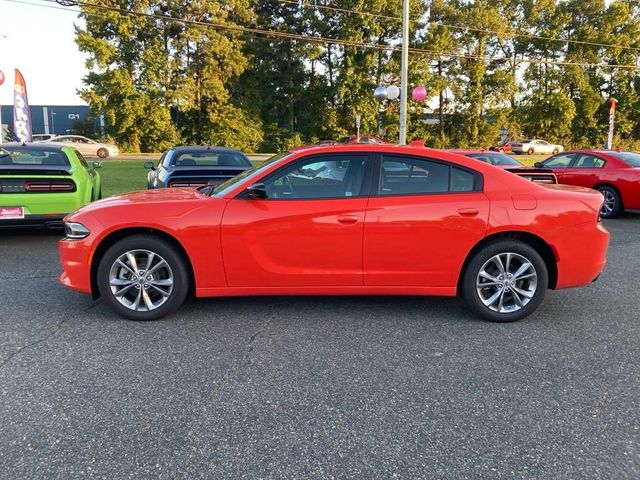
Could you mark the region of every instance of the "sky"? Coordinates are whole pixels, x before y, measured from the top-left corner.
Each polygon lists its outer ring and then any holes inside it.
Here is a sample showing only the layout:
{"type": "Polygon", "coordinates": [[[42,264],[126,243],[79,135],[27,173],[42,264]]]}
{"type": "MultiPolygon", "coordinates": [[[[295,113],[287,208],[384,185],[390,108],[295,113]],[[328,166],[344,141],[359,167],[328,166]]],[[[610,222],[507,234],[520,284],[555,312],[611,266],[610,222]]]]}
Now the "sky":
{"type": "Polygon", "coordinates": [[[23,0],[36,5],[28,5],[4,0],[0,0],[0,68],[6,77],[4,84],[0,86],[0,105],[13,105],[14,68],[18,68],[24,76],[27,84],[29,103],[33,105],[81,105],[86,103],[77,95],[77,90],[82,87],[82,78],[86,75],[85,56],[79,52],[74,42],[74,22],[78,22],[76,13],[59,9],[47,8],[39,5],[53,5],[49,2],[34,0],[23,0]]]}

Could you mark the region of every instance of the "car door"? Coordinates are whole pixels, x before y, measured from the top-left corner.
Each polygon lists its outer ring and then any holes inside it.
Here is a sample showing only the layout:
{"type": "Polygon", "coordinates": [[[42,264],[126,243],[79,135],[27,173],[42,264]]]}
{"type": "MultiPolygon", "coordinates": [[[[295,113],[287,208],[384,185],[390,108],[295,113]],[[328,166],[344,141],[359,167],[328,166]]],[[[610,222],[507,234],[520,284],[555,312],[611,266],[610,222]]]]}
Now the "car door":
{"type": "Polygon", "coordinates": [[[537,140],[536,142],[535,140],[535,146],[534,146],[536,155],[537,154],[549,154],[551,153],[551,149],[549,144],[545,141],[541,140],[537,140]]]}
{"type": "Polygon", "coordinates": [[[551,157],[542,163],[543,167],[552,169],[558,180],[558,183],[563,183],[571,177],[568,174],[571,165],[575,158],[575,154],[566,154],[562,153],[551,157]]]}
{"type": "Polygon", "coordinates": [[[573,160],[569,166],[563,172],[563,181],[568,184],[591,188],[597,184],[601,173],[606,161],[594,155],[587,153],[579,153],[573,155],[573,160]]]}
{"type": "Polygon", "coordinates": [[[405,155],[384,154],[378,158],[371,196],[367,209],[364,232],[364,278],[366,286],[407,286],[446,287],[455,286],[463,262],[471,248],[485,236],[489,212],[489,201],[482,190],[482,176],[477,172],[440,161],[405,155]]]}
{"type": "Polygon", "coordinates": [[[267,197],[263,199],[250,198],[246,192],[231,200],[226,207],[222,222],[222,247],[227,283],[233,287],[272,286],[363,286],[362,253],[362,241],[366,206],[368,201],[371,156],[367,153],[347,154],[339,153],[308,156],[284,166],[263,180],[267,197]]]}

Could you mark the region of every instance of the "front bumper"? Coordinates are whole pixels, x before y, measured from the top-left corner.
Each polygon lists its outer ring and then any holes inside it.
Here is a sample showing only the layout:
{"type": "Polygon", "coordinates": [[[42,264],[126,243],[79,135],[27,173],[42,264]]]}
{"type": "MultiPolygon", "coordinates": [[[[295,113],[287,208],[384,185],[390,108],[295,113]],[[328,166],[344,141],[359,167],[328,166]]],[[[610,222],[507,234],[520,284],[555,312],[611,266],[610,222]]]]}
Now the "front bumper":
{"type": "Polygon", "coordinates": [[[63,272],[59,278],[61,283],[68,288],[84,293],[92,293],[90,273],[91,257],[91,250],[88,244],[85,240],[72,240],[64,239],[58,242],[58,248],[63,272]]]}

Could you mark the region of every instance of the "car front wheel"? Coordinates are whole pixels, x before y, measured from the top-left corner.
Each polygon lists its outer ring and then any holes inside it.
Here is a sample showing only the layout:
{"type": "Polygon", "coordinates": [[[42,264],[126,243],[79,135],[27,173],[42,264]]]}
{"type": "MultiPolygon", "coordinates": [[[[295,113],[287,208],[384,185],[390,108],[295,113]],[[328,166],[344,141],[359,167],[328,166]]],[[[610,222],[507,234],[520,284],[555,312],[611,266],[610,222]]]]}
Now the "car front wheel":
{"type": "Polygon", "coordinates": [[[157,320],[175,311],[185,300],[189,287],[189,277],[184,259],[171,244],[152,235],[133,235],[119,241],[110,247],[100,261],[97,273],[97,284],[101,295],[114,311],[126,318],[133,320],[157,320]]]}
{"type": "Polygon", "coordinates": [[[109,154],[108,150],[104,148],[100,148],[97,152],[97,156],[100,158],[107,158],[109,154]]]}
{"type": "Polygon", "coordinates": [[[487,320],[495,322],[509,322],[519,320],[533,313],[541,303],[548,287],[548,274],[545,262],[537,251],[527,244],[514,240],[500,240],[483,247],[472,257],[464,273],[460,287],[462,298],[474,313],[487,320]]]}
{"type": "Polygon", "coordinates": [[[615,188],[608,186],[601,186],[596,189],[601,192],[604,198],[604,202],[602,206],[600,214],[602,218],[613,218],[618,217],[622,210],[622,201],[619,192],[615,188]]]}
{"type": "Polygon", "coordinates": [[[528,149],[527,152],[528,155],[533,155],[535,152],[534,148],[532,147],[528,149]]]}

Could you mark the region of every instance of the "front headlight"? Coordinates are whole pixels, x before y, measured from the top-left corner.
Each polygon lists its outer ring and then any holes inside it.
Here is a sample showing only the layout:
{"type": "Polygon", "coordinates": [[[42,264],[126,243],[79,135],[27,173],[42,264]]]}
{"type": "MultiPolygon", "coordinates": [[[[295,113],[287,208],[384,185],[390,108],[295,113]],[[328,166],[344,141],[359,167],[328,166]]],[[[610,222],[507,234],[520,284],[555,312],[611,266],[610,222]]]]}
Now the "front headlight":
{"type": "Polygon", "coordinates": [[[64,222],[65,230],[65,235],[67,239],[76,240],[82,239],[87,237],[91,233],[85,226],[80,223],[72,222],[64,222]]]}

